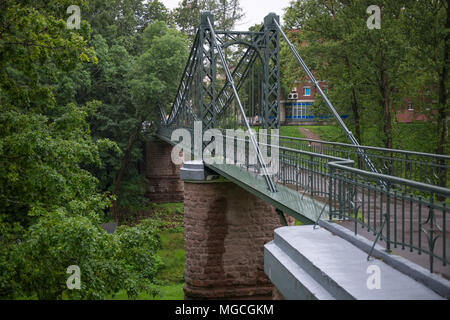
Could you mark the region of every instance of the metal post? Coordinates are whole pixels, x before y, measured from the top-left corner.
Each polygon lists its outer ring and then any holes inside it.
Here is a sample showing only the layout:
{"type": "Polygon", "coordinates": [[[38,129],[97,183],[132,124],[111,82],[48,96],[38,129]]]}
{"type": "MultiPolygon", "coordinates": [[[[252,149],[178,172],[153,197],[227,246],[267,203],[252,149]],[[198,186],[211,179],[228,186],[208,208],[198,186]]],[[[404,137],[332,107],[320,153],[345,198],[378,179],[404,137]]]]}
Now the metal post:
{"type": "Polygon", "coordinates": [[[389,185],[387,186],[386,195],[387,199],[386,204],[386,211],[385,215],[386,227],[386,250],[389,254],[391,252],[390,245],[391,247],[390,228],[390,198],[391,200],[390,194],[389,185]]]}
{"type": "Polygon", "coordinates": [[[280,108],[279,104],[280,88],[280,76],[279,67],[280,63],[279,42],[279,34],[275,23],[280,19],[275,13],[271,13],[264,18],[264,58],[263,65],[262,98],[262,127],[265,128],[275,129],[279,128],[280,122],[280,108]]]}
{"type": "Polygon", "coordinates": [[[258,161],[261,166],[264,178],[269,188],[270,192],[277,192],[274,184],[271,178],[268,173],[266,164],[259,148],[247,119],[243,106],[240,99],[232,76],[228,66],[226,62],[222,48],[218,44],[216,40],[216,36],[211,22],[208,16],[204,17],[208,22],[210,28],[211,34],[212,45],[216,48],[219,56],[224,68],[226,74],[227,80],[232,88],[237,103],[239,107],[244,121],[246,126],[249,133],[250,140],[255,150],[258,161]]]}
{"type": "Polygon", "coordinates": [[[204,130],[215,128],[216,120],[216,110],[215,91],[216,69],[216,65],[213,47],[211,30],[207,19],[213,23],[213,15],[209,12],[203,12],[200,18],[200,27],[199,38],[198,59],[197,98],[204,130]]]}

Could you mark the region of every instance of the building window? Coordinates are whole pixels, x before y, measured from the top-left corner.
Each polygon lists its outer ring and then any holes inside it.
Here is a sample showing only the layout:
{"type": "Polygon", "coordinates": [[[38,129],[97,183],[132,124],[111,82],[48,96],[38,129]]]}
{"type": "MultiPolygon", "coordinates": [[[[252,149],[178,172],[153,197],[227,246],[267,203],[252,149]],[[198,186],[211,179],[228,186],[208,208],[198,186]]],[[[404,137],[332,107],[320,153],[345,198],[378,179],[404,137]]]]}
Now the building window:
{"type": "Polygon", "coordinates": [[[304,96],[309,96],[311,95],[311,91],[310,87],[304,87],[304,96]]]}
{"type": "Polygon", "coordinates": [[[323,88],[323,92],[327,94],[328,94],[328,88],[323,88]]]}
{"type": "Polygon", "coordinates": [[[409,102],[408,105],[408,110],[410,111],[414,110],[414,107],[412,102],[409,102]]]}

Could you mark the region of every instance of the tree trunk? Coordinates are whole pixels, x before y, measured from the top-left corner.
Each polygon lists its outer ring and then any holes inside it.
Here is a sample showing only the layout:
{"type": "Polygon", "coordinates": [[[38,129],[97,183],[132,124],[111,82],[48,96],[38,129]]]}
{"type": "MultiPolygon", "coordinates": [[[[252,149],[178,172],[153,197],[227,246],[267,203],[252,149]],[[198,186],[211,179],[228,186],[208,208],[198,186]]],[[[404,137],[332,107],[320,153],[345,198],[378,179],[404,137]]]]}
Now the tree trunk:
{"type": "Polygon", "coordinates": [[[383,68],[383,62],[382,60],[381,69],[381,79],[379,88],[381,96],[380,104],[383,110],[383,127],[385,138],[385,148],[392,148],[392,125],[390,99],[390,95],[389,97],[390,92],[388,84],[387,76],[385,71],[383,68]]]}
{"type": "MultiPolygon", "coordinates": [[[[134,145],[137,139],[139,132],[141,128],[141,122],[139,122],[136,127],[129,139],[128,143],[127,148],[122,159],[121,166],[119,171],[114,181],[113,195],[117,198],[117,197],[123,177],[131,156],[131,152],[134,145]]],[[[117,200],[113,200],[111,208],[111,212],[112,216],[117,223],[119,219],[117,209],[117,200]]]]}
{"type": "MultiPolygon", "coordinates": [[[[437,121],[439,138],[435,153],[440,154],[445,154],[445,150],[448,134],[448,129],[447,118],[449,115],[449,110],[447,104],[448,93],[447,92],[448,70],[450,62],[449,59],[449,52],[450,34],[447,32],[444,42],[444,62],[442,70],[439,74],[439,86],[438,109],[438,116],[437,121]]],[[[439,173],[439,185],[446,188],[446,182],[447,170],[441,169],[439,173]]],[[[450,0],[447,0],[446,19],[446,30],[450,29],[450,0]]],[[[445,161],[440,159],[439,163],[443,168],[445,165],[445,161]]]]}
{"type": "MultiPolygon", "coordinates": [[[[361,138],[360,117],[360,110],[357,98],[356,91],[354,87],[352,87],[352,92],[351,103],[352,111],[354,119],[355,133],[355,137],[360,145],[361,143],[361,138]]],[[[349,60],[347,55],[345,59],[348,75],[350,79],[352,78],[351,67],[350,61],[349,60]]]]}
{"type": "Polygon", "coordinates": [[[355,136],[359,144],[360,143],[361,145],[361,137],[360,118],[360,112],[355,90],[356,89],[352,88],[352,103],[351,103],[354,120],[355,132],[355,136]]]}

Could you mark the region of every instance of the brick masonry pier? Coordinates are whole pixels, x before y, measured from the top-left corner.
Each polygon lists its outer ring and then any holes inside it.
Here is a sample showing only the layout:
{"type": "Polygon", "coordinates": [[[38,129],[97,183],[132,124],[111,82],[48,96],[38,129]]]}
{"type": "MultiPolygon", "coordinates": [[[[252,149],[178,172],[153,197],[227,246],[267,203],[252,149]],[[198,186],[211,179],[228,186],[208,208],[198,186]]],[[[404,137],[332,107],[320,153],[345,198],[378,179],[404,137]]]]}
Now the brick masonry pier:
{"type": "Polygon", "coordinates": [[[183,192],[183,183],[180,179],[179,170],[180,172],[180,166],[176,166],[171,160],[171,152],[173,147],[169,144],[157,139],[147,142],[145,150],[145,155],[147,186],[147,195],[150,201],[155,202],[182,202],[184,197],[183,192]]]}
{"type": "Polygon", "coordinates": [[[264,272],[264,244],[272,240],[274,235],[274,229],[280,226],[280,220],[274,208],[240,187],[222,178],[214,181],[184,181],[184,188],[186,268],[185,275],[185,299],[272,299],[273,286],[264,272]]]}

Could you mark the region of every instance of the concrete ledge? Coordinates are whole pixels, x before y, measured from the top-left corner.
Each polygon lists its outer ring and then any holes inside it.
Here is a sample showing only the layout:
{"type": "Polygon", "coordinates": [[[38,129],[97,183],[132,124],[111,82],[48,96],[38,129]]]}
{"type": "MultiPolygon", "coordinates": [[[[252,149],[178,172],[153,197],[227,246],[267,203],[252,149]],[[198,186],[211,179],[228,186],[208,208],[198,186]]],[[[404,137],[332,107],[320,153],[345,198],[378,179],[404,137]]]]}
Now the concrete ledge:
{"type": "Polygon", "coordinates": [[[265,245],[265,272],[283,296],[287,299],[323,299],[402,300],[414,300],[421,299],[440,300],[444,298],[427,287],[397,270],[380,260],[367,261],[367,254],[363,251],[346,240],[337,236],[324,228],[314,229],[310,226],[299,226],[295,227],[283,227],[275,230],[275,237],[273,241],[265,245]],[[372,274],[368,269],[374,266],[379,270],[380,288],[369,288],[368,281],[372,274]]]}
{"type": "Polygon", "coordinates": [[[225,179],[221,178],[218,174],[213,171],[205,166],[203,161],[193,160],[195,161],[186,161],[183,166],[180,170],[180,176],[181,180],[198,183],[205,182],[224,182],[225,179]]]}
{"type": "Polygon", "coordinates": [[[264,247],[264,270],[272,282],[282,287],[282,295],[288,299],[293,300],[335,300],[333,296],[330,294],[306,272],[280,248],[273,242],[271,242],[264,247]]]}
{"type": "MultiPolygon", "coordinates": [[[[424,285],[437,293],[446,299],[450,299],[450,281],[430,272],[426,269],[400,256],[387,253],[383,247],[377,244],[372,253],[372,257],[383,260],[387,264],[424,285]]],[[[319,225],[324,228],[351,243],[368,254],[373,244],[373,242],[362,236],[356,235],[351,231],[343,227],[338,224],[329,222],[324,220],[320,220],[319,225]]]]}
{"type": "Polygon", "coordinates": [[[206,179],[205,167],[204,166],[203,161],[186,161],[180,171],[180,178],[183,180],[202,181],[206,179]]]}

